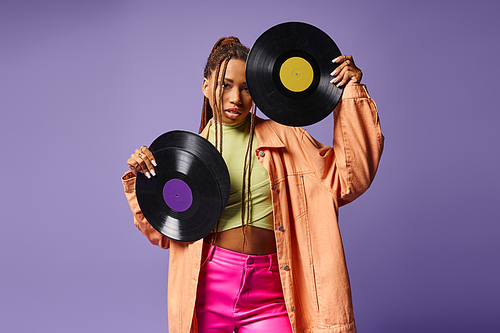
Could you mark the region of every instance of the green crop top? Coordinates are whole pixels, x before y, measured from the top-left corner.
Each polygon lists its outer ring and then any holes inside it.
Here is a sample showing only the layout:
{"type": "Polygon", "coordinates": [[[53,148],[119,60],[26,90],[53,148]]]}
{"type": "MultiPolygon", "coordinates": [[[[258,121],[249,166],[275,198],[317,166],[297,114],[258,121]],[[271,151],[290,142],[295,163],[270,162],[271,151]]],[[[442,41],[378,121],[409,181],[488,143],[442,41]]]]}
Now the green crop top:
{"type": "MultiPolygon", "coordinates": [[[[228,168],[231,182],[230,195],[228,203],[219,220],[218,231],[225,231],[242,226],[241,213],[241,200],[243,177],[243,169],[249,137],[250,121],[248,116],[241,123],[234,125],[229,125],[223,124],[223,146],[222,155],[228,168]]],[[[252,154],[252,159],[250,210],[250,218],[249,225],[256,227],[273,230],[273,210],[271,196],[269,176],[267,170],[263,167],[254,154],[252,154]]],[[[215,145],[215,123],[211,120],[208,137],[208,140],[215,145]]],[[[258,141],[256,135],[254,135],[253,142],[253,147],[258,147],[258,141]]]]}

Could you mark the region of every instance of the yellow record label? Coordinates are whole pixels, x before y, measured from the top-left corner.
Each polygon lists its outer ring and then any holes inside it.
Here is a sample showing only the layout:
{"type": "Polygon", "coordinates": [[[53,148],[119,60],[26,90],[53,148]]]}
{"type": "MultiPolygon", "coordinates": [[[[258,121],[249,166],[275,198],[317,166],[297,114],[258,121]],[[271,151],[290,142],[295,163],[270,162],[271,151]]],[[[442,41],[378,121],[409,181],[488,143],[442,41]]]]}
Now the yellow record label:
{"type": "Polygon", "coordinates": [[[306,90],[310,86],[313,81],[314,72],[312,67],[306,59],[299,57],[291,57],[285,61],[282,65],[280,69],[280,79],[283,85],[289,90],[295,92],[301,92],[306,90]]]}

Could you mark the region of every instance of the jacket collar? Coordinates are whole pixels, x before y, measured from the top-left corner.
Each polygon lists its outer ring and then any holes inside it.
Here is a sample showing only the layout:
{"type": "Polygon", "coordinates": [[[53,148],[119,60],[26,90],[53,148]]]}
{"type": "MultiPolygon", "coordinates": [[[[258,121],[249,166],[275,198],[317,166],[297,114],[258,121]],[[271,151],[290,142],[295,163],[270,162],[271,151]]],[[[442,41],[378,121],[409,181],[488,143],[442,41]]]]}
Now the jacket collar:
{"type": "Polygon", "coordinates": [[[271,125],[275,123],[270,120],[264,120],[256,116],[255,131],[259,144],[259,148],[263,147],[278,148],[282,148],[285,146],[271,125]]]}

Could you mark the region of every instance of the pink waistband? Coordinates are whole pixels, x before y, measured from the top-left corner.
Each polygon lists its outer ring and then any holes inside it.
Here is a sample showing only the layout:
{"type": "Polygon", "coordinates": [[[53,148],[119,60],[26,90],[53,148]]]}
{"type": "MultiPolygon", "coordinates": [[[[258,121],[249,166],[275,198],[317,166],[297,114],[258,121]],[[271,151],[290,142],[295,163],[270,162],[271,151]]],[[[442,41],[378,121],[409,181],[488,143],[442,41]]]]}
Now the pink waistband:
{"type": "Polygon", "coordinates": [[[270,267],[278,265],[277,254],[275,253],[264,255],[254,255],[244,254],[232,251],[203,242],[203,258],[212,261],[221,261],[230,264],[240,266],[263,267],[270,267]]]}

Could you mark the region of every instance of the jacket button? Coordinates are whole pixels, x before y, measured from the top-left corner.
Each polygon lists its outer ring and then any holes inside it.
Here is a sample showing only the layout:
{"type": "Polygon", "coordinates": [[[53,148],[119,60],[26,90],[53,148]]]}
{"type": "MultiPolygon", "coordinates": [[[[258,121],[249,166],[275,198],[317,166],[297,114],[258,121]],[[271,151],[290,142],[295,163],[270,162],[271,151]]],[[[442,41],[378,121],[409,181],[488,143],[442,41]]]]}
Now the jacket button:
{"type": "Polygon", "coordinates": [[[276,190],[277,188],[277,186],[275,184],[273,187],[273,190],[276,190]]]}
{"type": "Polygon", "coordinates": [[[279,226],[278,230],[281,231],[285,230],[284,229],[284,227],[283,226],[279,226]]]}
{"type": "Polygon", "coordinates": [[[287,265],[285,265],[284,268],[285,271],[288,271],[289,270],[289,266],[287,265]]]}
{"type": "Polygon", "coordinates": [[[290,310],[292,311],[290,312],[294,312],[295,308],[293,305],[290,310]]]}
{"type": "Polygon", "coordinates": [[[259,156],[264,157],[265,156],[265,152],[263,151],[259,151],[259,156]]]}

